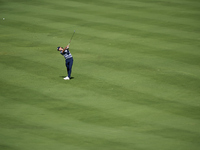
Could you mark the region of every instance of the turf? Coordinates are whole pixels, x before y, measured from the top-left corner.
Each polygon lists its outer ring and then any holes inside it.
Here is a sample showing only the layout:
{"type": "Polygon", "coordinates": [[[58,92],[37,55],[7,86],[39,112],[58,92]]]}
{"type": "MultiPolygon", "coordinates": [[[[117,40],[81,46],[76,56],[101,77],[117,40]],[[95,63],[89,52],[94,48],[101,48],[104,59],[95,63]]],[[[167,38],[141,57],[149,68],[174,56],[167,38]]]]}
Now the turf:
{"type": "Polygon", "coordinates": [[[14,0],[0,0],[0,93],[0,150],[7,150],[120,150],[198,150],[200,146],[200,41],[200,2],[196,0],[103,0],[14,0]],[[76,32],[70,46],[70,50],[74,58],[72,78],[69,82],[62,79],[67,75],[63,57],[56,50],[57,46],[67,46],[74,29],[76,32]]]}

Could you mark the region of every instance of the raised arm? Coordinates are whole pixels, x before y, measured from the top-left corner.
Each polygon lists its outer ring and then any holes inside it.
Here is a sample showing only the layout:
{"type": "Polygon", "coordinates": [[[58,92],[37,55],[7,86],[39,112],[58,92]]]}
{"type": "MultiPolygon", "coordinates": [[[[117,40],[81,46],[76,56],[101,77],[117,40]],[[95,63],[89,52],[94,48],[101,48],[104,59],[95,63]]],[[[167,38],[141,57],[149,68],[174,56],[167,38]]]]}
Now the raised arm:
{"type": "Polygon", "coordinates": [[[67,45],[62,51],[62,53],[67,49],[69,49],[69,45],[67,45]]]}

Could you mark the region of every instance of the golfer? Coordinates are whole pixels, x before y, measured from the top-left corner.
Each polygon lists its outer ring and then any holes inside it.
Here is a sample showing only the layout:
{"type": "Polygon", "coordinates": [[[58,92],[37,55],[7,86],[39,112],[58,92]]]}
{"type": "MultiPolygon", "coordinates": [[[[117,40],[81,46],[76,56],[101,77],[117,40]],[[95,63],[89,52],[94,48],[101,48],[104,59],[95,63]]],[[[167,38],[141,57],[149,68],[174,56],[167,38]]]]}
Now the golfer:
{"type": "Polygon", "coordinates": [[[57,50],[61,52],[59,53],[64,56],[66,64],[66,65],[68,76],[65,77],[64,80],[70,80],[71,76],[73,62],[73,58],[69,50],[69,46],[68,44],[65,48],[61,47],[57,47],[57,50]]]}

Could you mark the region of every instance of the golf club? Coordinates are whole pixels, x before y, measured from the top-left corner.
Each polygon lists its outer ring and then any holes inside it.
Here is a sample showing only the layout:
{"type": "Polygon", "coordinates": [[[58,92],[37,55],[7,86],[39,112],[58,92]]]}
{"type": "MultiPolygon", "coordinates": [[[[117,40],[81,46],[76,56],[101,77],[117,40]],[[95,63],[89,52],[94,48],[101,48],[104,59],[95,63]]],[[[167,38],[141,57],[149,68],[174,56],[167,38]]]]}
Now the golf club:
{"type": "Polygon", "coordinates": [[[68,45],[70,45],[72,39],[75,33],[75,29],[70,40],[68,45]]]}

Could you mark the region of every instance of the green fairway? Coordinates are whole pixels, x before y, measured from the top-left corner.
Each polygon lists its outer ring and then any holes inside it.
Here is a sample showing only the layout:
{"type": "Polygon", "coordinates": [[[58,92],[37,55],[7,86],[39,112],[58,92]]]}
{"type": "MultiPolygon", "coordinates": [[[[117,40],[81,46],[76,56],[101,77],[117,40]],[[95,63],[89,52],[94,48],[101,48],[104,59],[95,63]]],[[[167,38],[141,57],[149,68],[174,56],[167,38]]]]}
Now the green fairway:
{"type": "Polygon", "coordinates": [[[89,0],[0,0],[0,122],[0,150],[200,150],[200,0],[89,0]],[[70,44],[70,51],[74,59],[72,71],[72,79],[68,81],[62,80],[67,74],[64,57],[55,49],[59,46],[66,47],[75,29],[76,32],[70,44]]]}

